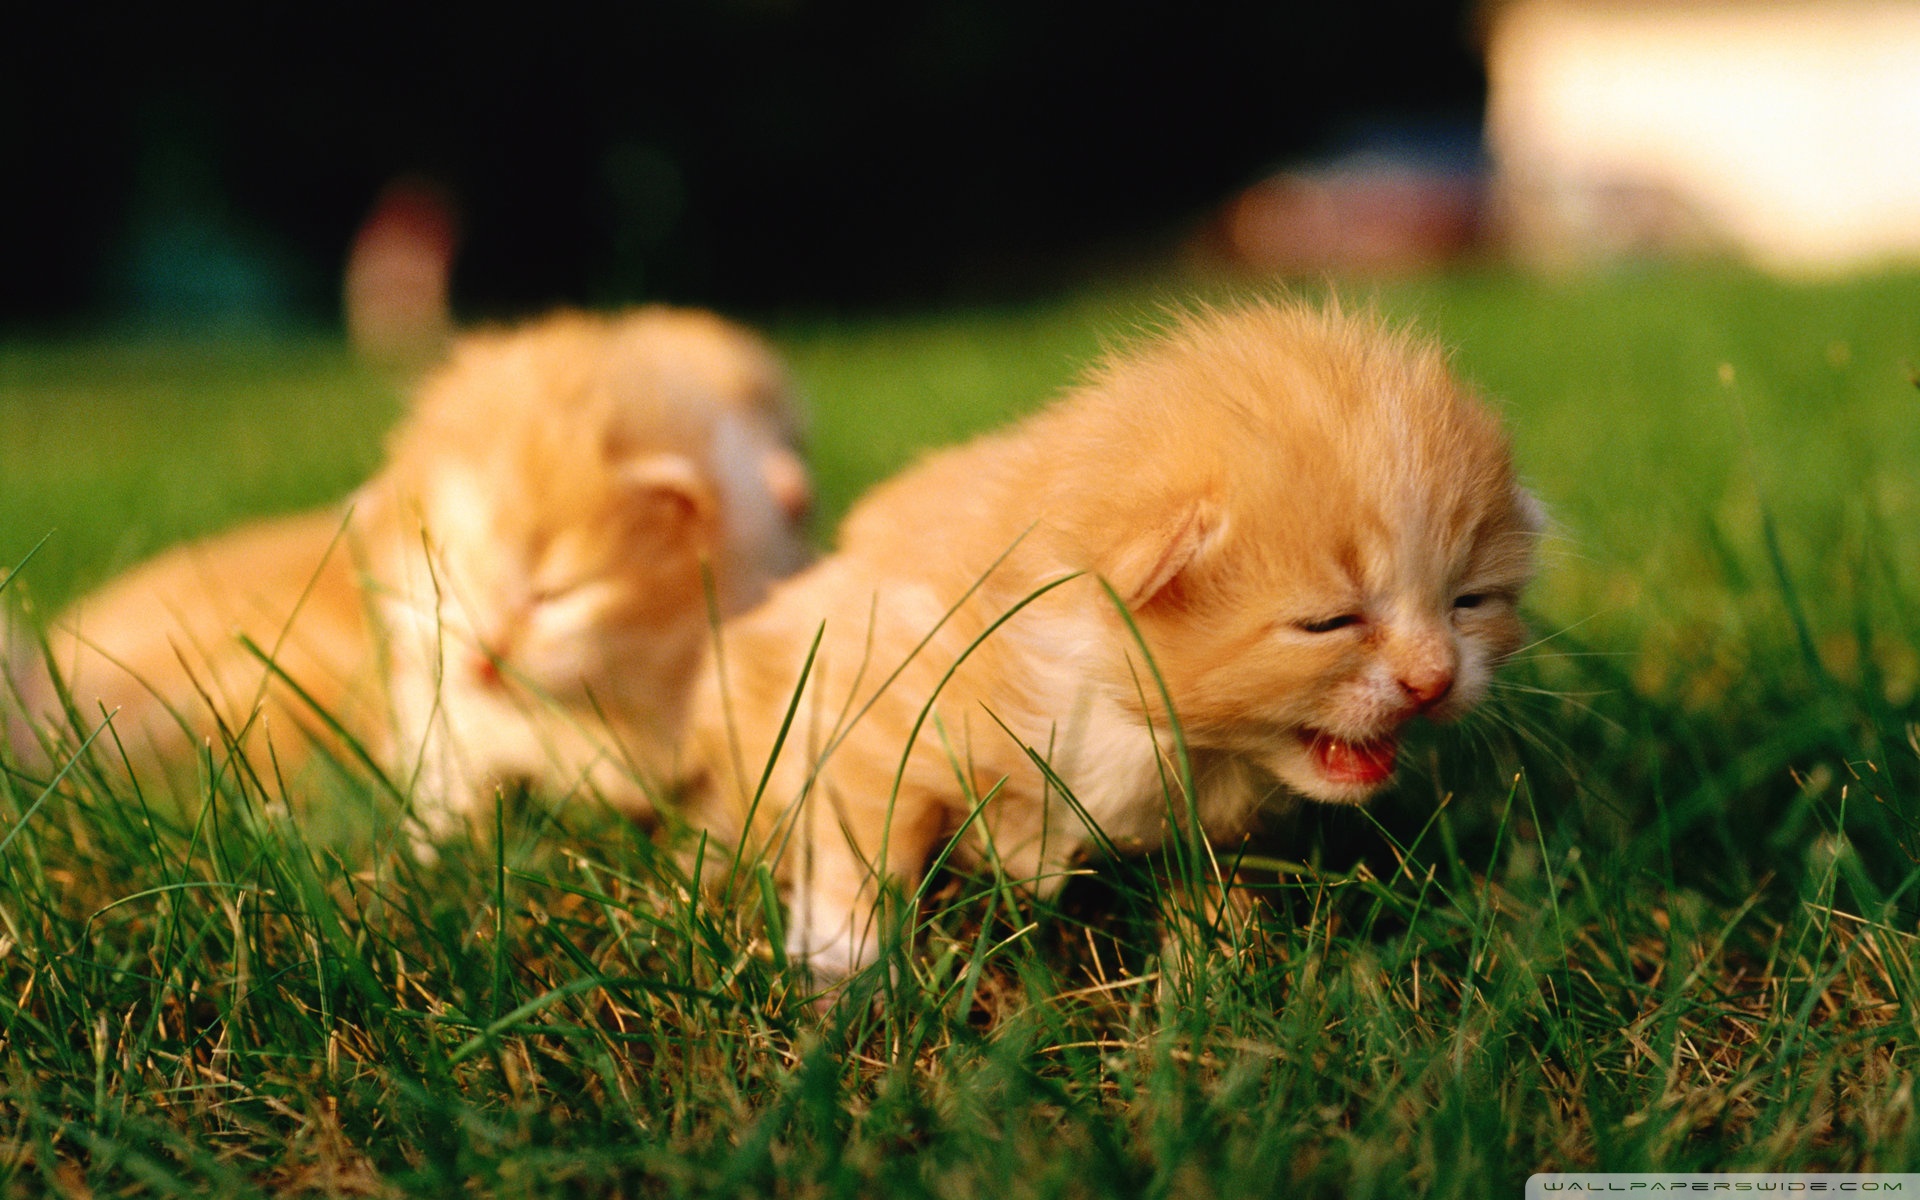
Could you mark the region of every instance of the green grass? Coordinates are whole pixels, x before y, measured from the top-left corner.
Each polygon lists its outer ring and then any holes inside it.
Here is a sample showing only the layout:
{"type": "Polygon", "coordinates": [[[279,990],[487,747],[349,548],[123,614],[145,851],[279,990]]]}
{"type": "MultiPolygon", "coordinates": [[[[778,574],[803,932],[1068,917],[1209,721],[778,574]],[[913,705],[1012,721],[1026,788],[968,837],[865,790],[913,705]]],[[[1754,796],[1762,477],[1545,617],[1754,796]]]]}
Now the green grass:
{"type": "MultiPolygon", "coordinates": [[[[1532,1169],[1912,1169],[1920,1157],[1912,1094],[1920,1049],[1920,662],[1920,277],[1793,287],[1720,271],[1630,274],[1562,284],[1472,274],[1347,293],[1438,332],[1508,414],[1524,470],[1558,523],[1531,610],[1541,641],[1511,668],[1489,713],[1409,747],[1410,777],[1368,814],[1314,812],[1242,863],[1247,903],[1206,929],[1168,885],[1196,864],[1165,858],[1099,867],[1045,909],[978,876],[940,876],[873,990],[820,1014],[768,944],[758,890],[730,906],[697,902],[672,850],[582,803],[508,807],[498,832],[419,867],[375,788],[348,771],[289,797],[211,752],[199,788],[138,793],[84,761],[54,786],[28,767],[0,775],[0,1175],[11,1193],[484,1195],[1515,1196],[1532,1169]]],[[[344,491],[374,462],[396,392],[321,338],[254,344],[0,346],[0,558],[12,563],[53,530],[24,577],[43,613],[168,540],[344,491]]],[[[1153,317],[1159,297],[1139,289],[1017,309],[780,328],[816,409],[812,448],[827,518],[914,453],[1030,408],[1108,341],[1153,317]]]]}
{"type": "Polygon", "coordinates": [[[399,408],[400,386],[357,364],[337,338],[230,341],[72,340],[57,344],[0,343],[0,554],[10,568],[41,536],[50,534],[25,582],[49,610],[171,543],[221,529],[249,515],[298,509],[342,495],[366,477],[379,461],[381,437],[399,408]]]}

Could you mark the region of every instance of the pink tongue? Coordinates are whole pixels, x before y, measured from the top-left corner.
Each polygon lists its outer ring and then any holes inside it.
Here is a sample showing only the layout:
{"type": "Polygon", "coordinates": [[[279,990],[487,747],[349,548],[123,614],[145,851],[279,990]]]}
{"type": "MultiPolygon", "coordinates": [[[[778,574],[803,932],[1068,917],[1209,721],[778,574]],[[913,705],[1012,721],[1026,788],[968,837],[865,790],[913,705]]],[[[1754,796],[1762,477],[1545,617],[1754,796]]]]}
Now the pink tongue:
{"type": "Polygon", "coordinates": [[[1398,742],[1391,737],[1365,743],[1353,743],[1321,734],[1313,738],[1312,749],[1317,763],[1326,775],[1337,781],[1364,784],[1380,783],[1393,774],[1398,742]]]}

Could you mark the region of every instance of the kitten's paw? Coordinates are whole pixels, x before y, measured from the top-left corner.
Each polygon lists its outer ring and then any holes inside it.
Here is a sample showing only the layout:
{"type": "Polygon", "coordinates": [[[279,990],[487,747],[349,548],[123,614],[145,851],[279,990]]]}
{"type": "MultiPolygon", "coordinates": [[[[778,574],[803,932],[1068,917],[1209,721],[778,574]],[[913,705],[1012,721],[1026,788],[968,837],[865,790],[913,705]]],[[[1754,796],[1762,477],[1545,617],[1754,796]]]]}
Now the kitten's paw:
{"type": "Polygon", "coordinates": [[[801,928],[790,931],[787,938],[787,951],[791,960],[802,965],[815,984],[835,991],[852,976],[873,962],[875,955],[867,939],[856,939],[850,925],[835,933],[824,937],[801,928]]]}
{"type": "Polygon", "coordinates": [[[439,844],[449,841],[462,831],[471,831],[467,807],[450,802],[445,796],[426,792],[417,787],[414,793],[407,826],[409,843],[416,860],[424,866],[434,865],[440,858],[439,844]]]}

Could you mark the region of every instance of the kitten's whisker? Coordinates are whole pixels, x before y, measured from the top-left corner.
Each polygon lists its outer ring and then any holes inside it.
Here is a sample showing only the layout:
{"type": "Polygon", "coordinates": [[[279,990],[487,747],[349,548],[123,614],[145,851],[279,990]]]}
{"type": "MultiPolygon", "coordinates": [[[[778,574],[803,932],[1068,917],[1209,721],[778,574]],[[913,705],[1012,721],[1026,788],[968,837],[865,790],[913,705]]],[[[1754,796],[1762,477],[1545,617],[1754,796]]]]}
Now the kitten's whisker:
{"type": "Polygon", "coordinates": [[[1513,656],[1524,655],[1561,638],[1569,636],[1580,628],[1597,620],[1603,614],[1596,612],[1570,624],[1564,626],[1521,646],[1513,652],[1513,656]]]}

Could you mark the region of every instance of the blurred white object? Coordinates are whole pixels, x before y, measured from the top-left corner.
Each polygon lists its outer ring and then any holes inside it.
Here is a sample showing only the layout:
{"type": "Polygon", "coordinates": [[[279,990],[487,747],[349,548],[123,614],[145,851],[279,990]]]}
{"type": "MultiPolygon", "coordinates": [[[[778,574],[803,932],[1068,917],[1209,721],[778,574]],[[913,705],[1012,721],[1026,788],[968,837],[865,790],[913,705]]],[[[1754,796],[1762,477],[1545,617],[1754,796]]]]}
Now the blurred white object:
{"type": "Polygon", "coordinates": [[[1802,0],[1786,4],[1734,0],[1517,0],[1490,9],[1488,143],[1495,166],[1496,205],[1515,254],[1539,264],[1577,263],[1626,253],[1731,250],[1783,274],[1825,274],[1920,258],[1920,5],[1909,0],[1802,0]]]}

